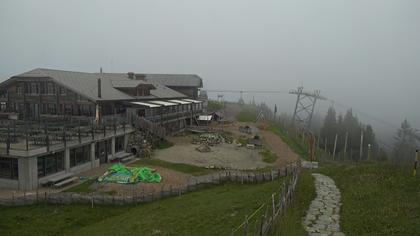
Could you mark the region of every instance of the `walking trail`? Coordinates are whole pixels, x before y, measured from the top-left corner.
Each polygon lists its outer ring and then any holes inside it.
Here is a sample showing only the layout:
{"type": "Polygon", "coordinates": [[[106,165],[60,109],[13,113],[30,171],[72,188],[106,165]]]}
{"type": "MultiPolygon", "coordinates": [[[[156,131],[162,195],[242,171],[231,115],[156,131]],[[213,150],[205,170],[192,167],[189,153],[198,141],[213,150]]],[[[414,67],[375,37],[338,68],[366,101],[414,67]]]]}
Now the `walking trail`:
{"type": "Polygon", "coordinates": [[[339,212],[341,203],[340,202],[341,195],[339,190],[336,186],[334,182],[330,177],[320,174],[315,173],[311,175],[315,176],[315,182],[317,197],[312,201],[306,216],[303,222],[304,227],[309,235],[326,235],[341,236],[345,234],[340,231],[339,220],[339,212]]]}

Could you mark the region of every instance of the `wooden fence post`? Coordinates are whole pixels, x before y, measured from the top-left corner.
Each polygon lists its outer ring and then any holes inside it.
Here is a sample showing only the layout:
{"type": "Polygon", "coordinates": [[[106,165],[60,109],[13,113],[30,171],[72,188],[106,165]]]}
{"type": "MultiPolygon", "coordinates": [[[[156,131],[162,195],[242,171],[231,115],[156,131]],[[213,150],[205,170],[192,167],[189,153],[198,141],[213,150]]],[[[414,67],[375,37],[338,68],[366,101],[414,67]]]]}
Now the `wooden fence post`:
{"type": "Polygon", "coordinates": [[[275,193],[273,193],[272,196],[272,215],[273,213],[272,217],[274,221],[275,211],[276,211],[275,204],[275,193]]]}
{"type": "Polygon", "coordinates": [[[248,215],[246,215],[245,218],[244,230],[244,234],[245,236],[248,235],[248,215]]]}

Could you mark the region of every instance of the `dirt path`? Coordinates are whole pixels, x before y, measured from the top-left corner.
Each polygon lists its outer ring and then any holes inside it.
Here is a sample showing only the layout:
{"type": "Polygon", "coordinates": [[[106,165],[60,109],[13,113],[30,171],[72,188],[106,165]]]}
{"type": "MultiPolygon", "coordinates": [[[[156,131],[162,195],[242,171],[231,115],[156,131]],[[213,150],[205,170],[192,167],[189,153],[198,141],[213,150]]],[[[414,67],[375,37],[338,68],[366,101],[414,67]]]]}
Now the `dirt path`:
{"type": "Polygon", "coordinates": [[[278,158],[274,164],[272,165],[279,166],[284,166],[289,163],[296,161],[299,159],[298,155],[291,150],[289,146],[285,143],[283,141],[279,136],[269,131],[261,130],[260,131],[261,135],[262,135],[264,140],[267,144],[270,149],[277,154],[278,158]]]}

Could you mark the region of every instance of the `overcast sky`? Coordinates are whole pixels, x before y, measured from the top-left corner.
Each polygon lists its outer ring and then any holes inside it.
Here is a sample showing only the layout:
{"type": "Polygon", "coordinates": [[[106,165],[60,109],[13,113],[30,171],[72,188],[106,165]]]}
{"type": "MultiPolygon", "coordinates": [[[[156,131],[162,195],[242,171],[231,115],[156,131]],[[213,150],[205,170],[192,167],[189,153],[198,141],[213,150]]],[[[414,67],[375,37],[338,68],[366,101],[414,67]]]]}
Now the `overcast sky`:
{"type": "MultiPolygon", "coordinates": [[[[324,96],[397,125],[406,117],[415,126],[420,128],[420,0],[328,0],[218,1],[214,0],[168,1],[32,1],[0,0],[0,81],[37,67],[92,72],[98,72],[101,66],[105,72],[194,73],[202,76],[206,89],[236,89],[289,90],[303,84],[306,89],[320,89],[324,96]]],[[[259,100],[266,100],[270,104],[278,103],[284,111],[291,112],[295,99],[292,95],[281,94],[255,97],[259,100]]],[[[319,112],[323,114],[325,107],[331,103],[324,102],[319,112]]],[[[244,99],[248,101],[253,97],[249,96],[244,99]]]]}

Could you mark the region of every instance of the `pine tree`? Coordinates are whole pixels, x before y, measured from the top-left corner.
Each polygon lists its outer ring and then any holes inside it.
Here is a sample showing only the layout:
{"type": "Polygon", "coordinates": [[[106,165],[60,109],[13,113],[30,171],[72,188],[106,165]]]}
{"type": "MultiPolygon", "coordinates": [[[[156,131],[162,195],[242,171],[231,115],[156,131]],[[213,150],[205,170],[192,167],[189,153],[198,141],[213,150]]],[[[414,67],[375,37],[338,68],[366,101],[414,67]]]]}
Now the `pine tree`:
{"type": "Polygon", "coordinates": [[[393,153],[393,159],[396,161],[402,162],[406,162],[411,161],[414,155],[416,146],[416,140],[418,140],[418,138],[417,131],[413,129],[407,120],[406,118],[401,124],[401,128],[397,131],[397,135],[394,137],[396,141],[395,141],[393,153]]]}
{"type": "Polygon", "coordinates": [[[322,128],[321,129],[321,137],[324,144],[325,146],[325,139],[327,139],[327,150],[331,153],[333,152],[334,142],[335,136],[337,132],[337,126],[336,113],[333,107],[330,107],[327,112],[327,114],[324,120],[324,124],[322,128]]]}
{"type": "Polygon", "coordinates": [[[351,109],[349,109],[346,113],[343,120],[344,131],[348,133],[347,154],[351,159],[356,160],[358,159],[358,156],[360,145],[361,127],[357,117],[354,116],[351,109]]]}
{"type": "Polygon", "coordinates": [[[363,155],[364,159],[368,159],[369,153],[369,144],[370,146],[370,158],[372,159],[376,159],[377,154],[373,151],[376,150],[377,150],[377,144],[375,139],[375,135],[372,126],[368,124],[364,130],[364,138],[363,143],[364,153],[363,155]]]}

